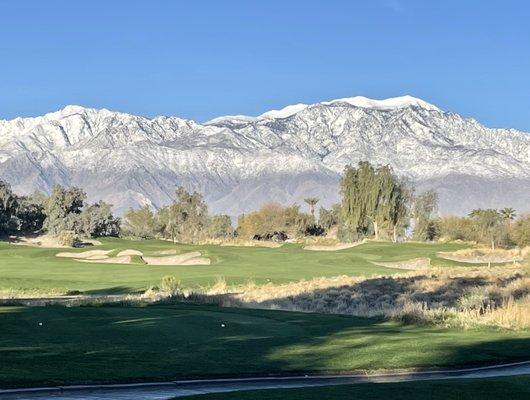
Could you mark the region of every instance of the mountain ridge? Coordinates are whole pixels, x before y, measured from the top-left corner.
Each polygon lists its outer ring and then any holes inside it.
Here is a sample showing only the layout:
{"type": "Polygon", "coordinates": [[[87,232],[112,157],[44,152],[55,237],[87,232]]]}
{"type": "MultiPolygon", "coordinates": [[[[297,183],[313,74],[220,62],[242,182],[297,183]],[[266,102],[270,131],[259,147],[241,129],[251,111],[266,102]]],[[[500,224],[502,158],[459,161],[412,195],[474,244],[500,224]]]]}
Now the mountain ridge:
{"type": "Polygon", "coordinates": [[[301,202],[306,195],[321,197],[325,206],[338,199],[338,179],[344,166],[362,160],[391,165],[395,171],[417,182],[420,190],[434,186],[441,191],[441,213],[463,213],[467,211],[450,203],[483,206],[512,206],[522,209],[530,203],[530,135],[514,129],[490,129],[473,119],[442,111],[433,105],[410,95],[378,101],[358,96],[310,104],[300,104],[266,112],[257,117],[241,116],[224,116],[202,123],[178,117],[160,116],[149,118],[121,112],[71,105],[42,116],[0,120],[0,177],[11,183],[15,190],[26,193],[35,189],[49,191],[53,183],[83,186],[91,199],[103,199],[115,205],[119,214],[132,205],[149,204],[158,207],[168,203],[177,184],[202,192],[214,211],[236,215],[256,207],[264,201],[301,202]],[[448,189],[460,181],[461,194],[448,189]],[[495,188],[502,186],[504,192],[500,197],[495,188]]]}

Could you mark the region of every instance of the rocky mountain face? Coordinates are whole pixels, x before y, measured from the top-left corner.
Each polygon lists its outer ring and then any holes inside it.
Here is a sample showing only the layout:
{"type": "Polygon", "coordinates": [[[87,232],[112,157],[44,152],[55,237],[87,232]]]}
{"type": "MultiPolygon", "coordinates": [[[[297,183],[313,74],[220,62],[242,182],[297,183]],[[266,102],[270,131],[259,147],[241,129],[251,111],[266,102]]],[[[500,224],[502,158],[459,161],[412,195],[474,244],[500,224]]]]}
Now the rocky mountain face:
{"type": "Polygon", "coordinates": [[[385,100],[373,100],[361,97],[346,98],[309,105],[299,104],[267,112],[258,117],[238,116],[220,117],[203,124],[175,117],[158,117],[151,119],[124,113],[73,106],[40,117],[0,120],[0,178],[10,182],[18,193],[27,193],[36,189],[48,192],[54,183],[85,188],[91,201],[101,199],[114,204],[117,214],[140,204],[149,204],[156,207],[169,203],[178,184],[202,192],[213,211],[236,215],[254,209],[266,201],[303,204],[303,197],[317,196],[325,207],[338,200],[338,180],[345,165],[367,160],[375,164],[390,164],[396,172],[415,181],[419,191],[434,187],[440,194],[440,212],[462,214],[476,207],[513,207],[520,211],[530,210],[530,135],[513,129],[489,129],[472,119],[466,119],[454,113],[445,112],[419,99],[406,96],[385,100]]]}

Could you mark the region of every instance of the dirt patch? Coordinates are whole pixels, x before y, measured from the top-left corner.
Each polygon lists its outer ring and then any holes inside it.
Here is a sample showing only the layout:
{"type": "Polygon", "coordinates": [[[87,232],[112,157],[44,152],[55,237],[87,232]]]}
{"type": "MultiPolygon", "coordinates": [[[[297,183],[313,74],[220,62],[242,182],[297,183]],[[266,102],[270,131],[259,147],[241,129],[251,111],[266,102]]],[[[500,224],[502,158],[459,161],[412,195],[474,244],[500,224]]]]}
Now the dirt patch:
{"type": "Polygon", "coordinates": [[[463,249],[453,252],[440,252],[436,254],[440,257],[449,260],[467,263],[477,263],[481,264],[488,263],[501,263],[516,262],[524,260],[520,249],[515,249],[509,250],[501,249],[491,250],[493,249],[478,248],[480,249],[463,249]]]}
{"type": "Polygon", "coordinates": [[[56,257],[70,258],[81,259],[85,259],[93,257],[102,257],[107,258],[109,253],[113,252],[115,250],[88,250],[90,251],[78,252],[61,252],[56,254],[56,257]]]}
{"type": "Polygon", "coordinates": [[[115,257],[109,257],[101,259],[89,259],[86,258],[82,259],[74,259],[77,261],[91,263],[99,263],[120,264],[130,264],[131,262],[131,256],[119,256],[115,257]]]}
{"type": "Polygon", "coordinates": [[[143,254],[142,252],[134,249],[125,249],[127,250],[120,251],[117,255],[117,257],[124,256],[142,256],[143,254]]]}
{"type": "Polygon", "coordinates": [[[430,258],[416,258],[416,259],[394,262],[373,262],[373,264],[384,267],[391,268],[409,270],[419,270],[426,269],[430,268],[431,264],[430,262],[430,258]]]}
{"type": "Polygon", "coordinates": [[[343,250],[355,247],[364,243],[365,242],[357,242],[353,243],[339,243],[332,245],[308,245],[303,248],[304,250],[315,251],[336,251],[343,250]]]}
{"type": "Polygon", "coordinates": [[[143,260],[149,265],[210,265],[210,259],[203,257],[201,257],[201,253],[196,251],[197,252],[191,252],[178,255],[169,256],[161,257],[143,257],[143,260]]]}

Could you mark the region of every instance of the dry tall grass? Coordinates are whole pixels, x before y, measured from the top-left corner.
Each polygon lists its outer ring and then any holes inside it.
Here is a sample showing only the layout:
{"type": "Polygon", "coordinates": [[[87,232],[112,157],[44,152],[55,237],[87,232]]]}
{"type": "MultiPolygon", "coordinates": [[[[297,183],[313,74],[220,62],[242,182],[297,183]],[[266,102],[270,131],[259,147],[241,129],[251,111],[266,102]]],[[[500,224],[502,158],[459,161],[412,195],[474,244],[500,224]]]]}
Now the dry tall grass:
{"type": "MultiPolygon", "coordinates": [[[[256,285],[251,282],[231,289],[221,279],[203,295],[202,300],[207,301],[214,300],[225,306],[271,309],[339,314],[367,317],[380,316],[409,323],[424,323],[448,326],[470,327],[484,325],[515,329],[530,327],[530,276],[528,267],[511,265],[489,268],[484,267],[468,268],[439,268],[426,271],[415,271],[397,275],[367,278],[342,276],[330,278],[318,278],[283,284],[256,285]]],[[[195,298],[200,300],[201,296],[194,293],[195,298]]]]}

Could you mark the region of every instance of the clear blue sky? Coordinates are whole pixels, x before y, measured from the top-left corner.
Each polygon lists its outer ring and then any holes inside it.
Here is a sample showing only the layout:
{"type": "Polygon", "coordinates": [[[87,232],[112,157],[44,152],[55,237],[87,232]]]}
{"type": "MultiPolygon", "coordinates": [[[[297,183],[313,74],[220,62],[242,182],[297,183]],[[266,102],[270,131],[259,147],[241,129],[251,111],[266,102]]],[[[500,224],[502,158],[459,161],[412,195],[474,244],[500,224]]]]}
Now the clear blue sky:
{"type": "Polygon", "coordinates": [[[491,127],[516,127],[530,132],[530,1],[408,1],[404,0],[344,1],[323,0],[243,1],[94,1],[13,0],[0,2],[0,119],[37,115],[73,104],[124,111],[147,116],[174,115],[202,121],[224,114],[259,114],[267,110],[298,102],[314,102],[357,95],[380,98],[410,94],[424,99],[446,110],[473,117],[491,127]]]}

